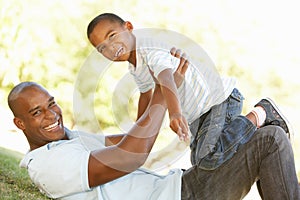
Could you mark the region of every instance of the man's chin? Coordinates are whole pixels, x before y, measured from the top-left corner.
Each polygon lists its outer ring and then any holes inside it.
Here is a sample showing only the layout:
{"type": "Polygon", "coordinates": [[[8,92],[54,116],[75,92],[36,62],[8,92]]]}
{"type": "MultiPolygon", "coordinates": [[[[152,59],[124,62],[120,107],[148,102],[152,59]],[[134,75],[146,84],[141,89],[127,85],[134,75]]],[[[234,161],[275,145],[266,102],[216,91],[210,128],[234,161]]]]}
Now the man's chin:
{"type": "Polygon", "coordinates": [[[61,131],[53,133],[54,138],[53,136],[54,139],[53,140],[55,141],[67,139],[67,136],[64,130],[61,130],[61,131]]]}

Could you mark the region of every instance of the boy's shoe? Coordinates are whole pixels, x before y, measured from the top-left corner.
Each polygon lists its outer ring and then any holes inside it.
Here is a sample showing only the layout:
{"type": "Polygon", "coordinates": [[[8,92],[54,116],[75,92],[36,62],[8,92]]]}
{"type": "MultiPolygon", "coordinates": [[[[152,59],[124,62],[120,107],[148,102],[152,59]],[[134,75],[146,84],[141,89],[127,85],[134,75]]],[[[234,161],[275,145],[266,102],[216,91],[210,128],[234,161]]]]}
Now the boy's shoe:
{"type": "Polygon", "coordinates": [[[276,125],[279,126],[284,129],[287,134],[288,138],[291,139],[292,133],[292,128],[290,124],[286,118],[279,109],[276,105],[274,101],[269,98],[265,98],[261,100],[254,106],[259,106],[263,107],[266,113],[266,119],[263,125],[262,126],[272,125],[276,125]]]}

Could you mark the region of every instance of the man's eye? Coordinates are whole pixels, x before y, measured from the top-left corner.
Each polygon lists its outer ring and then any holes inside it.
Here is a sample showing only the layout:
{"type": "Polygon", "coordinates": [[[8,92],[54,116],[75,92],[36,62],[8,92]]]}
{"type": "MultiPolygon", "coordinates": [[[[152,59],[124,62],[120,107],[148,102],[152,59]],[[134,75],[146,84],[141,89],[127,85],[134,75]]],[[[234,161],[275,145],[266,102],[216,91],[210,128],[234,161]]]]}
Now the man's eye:
{"type": "Polygon", "coordinates": [[[38,110],[34,112],[33,115],[34,116],[38,116],[41,112],[42,111],[38,110]]]}
{"type": "Polygon", "coordinates": [[[56,102],[54,101],[50,103],[49,106],[50,107],[56,105],[56,102]]]}

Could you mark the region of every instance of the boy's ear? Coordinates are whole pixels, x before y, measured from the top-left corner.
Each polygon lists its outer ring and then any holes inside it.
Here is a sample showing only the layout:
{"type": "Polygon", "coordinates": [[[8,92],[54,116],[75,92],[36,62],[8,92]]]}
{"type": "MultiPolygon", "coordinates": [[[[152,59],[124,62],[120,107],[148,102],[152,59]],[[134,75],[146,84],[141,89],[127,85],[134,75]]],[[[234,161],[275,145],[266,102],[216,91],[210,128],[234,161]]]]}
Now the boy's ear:
{"type": "Polygon", "coordinates": [[[13,119],[15,125],[21,130],[25,130],[25,126],[23,122],[20,118],[15,117],[14,120],[13,119]]]}
{"type": "Polygon", "coordinates": [[[133,29],[133,26],[131,22],[127,21],[125,21],[124,26],[130,31],[134,30],[133,29]]]}

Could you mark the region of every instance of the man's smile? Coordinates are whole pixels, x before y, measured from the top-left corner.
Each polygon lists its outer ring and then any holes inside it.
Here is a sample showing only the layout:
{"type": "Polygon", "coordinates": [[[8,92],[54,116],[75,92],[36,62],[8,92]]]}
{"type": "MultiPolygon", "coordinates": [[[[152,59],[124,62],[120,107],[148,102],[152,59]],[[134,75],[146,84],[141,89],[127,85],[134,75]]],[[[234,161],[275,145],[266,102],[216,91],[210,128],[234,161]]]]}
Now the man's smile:
{"type": "Polygon", "coordinates": [[[57,120],[56,122],[45,127],[43,128],[47,131],[51,131],[58,127],[59,126],[59,122],[57,120]]]}

